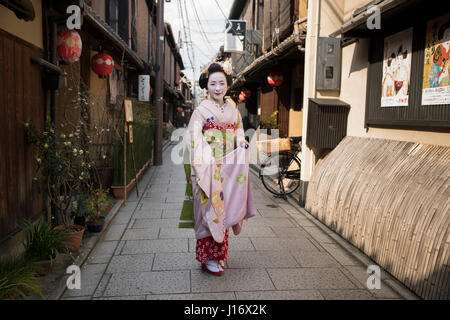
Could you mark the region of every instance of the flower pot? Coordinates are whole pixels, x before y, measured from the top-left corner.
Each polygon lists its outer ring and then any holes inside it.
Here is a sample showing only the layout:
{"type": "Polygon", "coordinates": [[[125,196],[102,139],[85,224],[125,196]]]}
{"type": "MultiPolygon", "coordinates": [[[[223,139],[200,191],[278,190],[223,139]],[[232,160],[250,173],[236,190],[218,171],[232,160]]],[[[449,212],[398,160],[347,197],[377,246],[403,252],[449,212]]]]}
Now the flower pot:
{"type": "MultiPolygon", "coordinates": [[[[122,186],[111,186],[112,191],[115,198],[124,199],[125,197],[125,188],[122,186]]],[[[149,167],[152,161],[153,160],[149,160],[137,174],[137,176],[138,180],[139,180],[149,167]]],[[[127,197],[132,191],[136,184],[136,179],[132,179],[128,185],[126,187],[126,191],[127,197]]]]}
{"type": "Polygon", "coordinates": [[[74,223],[75,225],[79,225],[84,227],[86,223],[86,218],[83,216],[76,216],[74,219],[74,223]]]}
{"type": "Polygon", "coordinates": [[[38,261],[31,263],[38,268],[38,276],[45,276],[51,272],[53,268],[53,261],[51,260],[40,260],[42,261],[38,261]]]}
{"type": "MultiPolygon", "coordinates": [[[[79,250],[80,247],[82,242],[83,236],[85,229],[84,227],[79,225],[73,224],[68,227],[72,230],[67,233],[68,237],[66,241],[66,243],[65,248],[69,250],[69,252],[73,253],[79,250]]],[[[60,225],[55,227],[55,229],[63,229],[66,227],[62,225],[60,225]]]]}
{"type": "Polygon", "coordinates": [[[105,218],[101,216],[100,221],[92,222],[86,222],[87,230],[92,233],[97,233],[102,231],[104,224],[105,218]]]}

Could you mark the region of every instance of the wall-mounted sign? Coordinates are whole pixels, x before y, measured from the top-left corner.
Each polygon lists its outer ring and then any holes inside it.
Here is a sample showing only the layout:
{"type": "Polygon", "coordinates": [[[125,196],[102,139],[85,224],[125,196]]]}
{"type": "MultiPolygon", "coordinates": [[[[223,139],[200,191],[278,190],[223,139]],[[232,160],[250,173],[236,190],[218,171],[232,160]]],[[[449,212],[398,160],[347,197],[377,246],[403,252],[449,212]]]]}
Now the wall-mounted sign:
{"type": "Polygon", "coordinates": [[[428,21],[426,33],[426,41],[424,53],[424,66],[422,92],[422,105],[435,105],[450,104],[450,62],[448,61],[450,56],[450,12],[440,17],[428,21]]]}
{"type": "Polygon", "coordinates": [[[224,49],[224,52],[243,52],[245,47],[246,27],[246,20],[228,20],[226,24],[224,49]]]}
{"type": "Polygon", "coordinates": [[[394,34],[384,39],[384,50],[383,71],[382,86],[381,107],[408,106],[409,88],[411,69],[411,63],[412,41],[413,29],[410,28],[394,34]]]}
{"type": "Polygon", "coordinates": [[[150,76],[148,75],[139,75],[139,80],[138,78],[139,86],[139,101],[143,101],[146,102],[150,101],[150,95],[151,91],[150,82],[150,76]]]}

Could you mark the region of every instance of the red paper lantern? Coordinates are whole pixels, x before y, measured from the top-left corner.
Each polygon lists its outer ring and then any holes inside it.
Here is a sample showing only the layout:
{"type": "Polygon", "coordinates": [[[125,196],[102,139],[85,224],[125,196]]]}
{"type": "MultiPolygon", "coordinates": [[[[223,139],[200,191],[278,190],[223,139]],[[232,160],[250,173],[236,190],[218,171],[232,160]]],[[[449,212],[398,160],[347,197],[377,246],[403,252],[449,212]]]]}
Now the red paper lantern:
{"type": "Polygon", "coordinates": [[[239,101],[244,102],[248,99],[247,98],[243,92],[242,91],[239,95],[239,101]]]}
{"type": "Polygon", "coordinates": [[[114,62],[113,58],[109,55],[105,53],[97,53],[93,58],[92,63],[92,67],[94,72],[99,75],[100,78],[104,78],[108,75],[111,74],[114,69],[114,62]]]}
{"type": "Polygon", "coordinates": [[[251,96],[251,90],[246,88],[244,88],[241,93],[245,95],[244,96],[247,98],[250,98],[251,96]]]}
{"type": "Polygon", "coordinates": [[[61,60],[67,63],[72,63],[78,60],[81,55],[82,49],[82,43],[81,38],[77,31],[73,30],[64,29],[57,32],[57,45],[56,49],[59,60],[61,60]]]}
{"type": "Polygon", "coordinates": [[[269,85],[279,87],[277,86],[281,86],[283,82],[283,75],[280,73],[282,72],[272,72],[268,74],[267,80],[269,85]]]}

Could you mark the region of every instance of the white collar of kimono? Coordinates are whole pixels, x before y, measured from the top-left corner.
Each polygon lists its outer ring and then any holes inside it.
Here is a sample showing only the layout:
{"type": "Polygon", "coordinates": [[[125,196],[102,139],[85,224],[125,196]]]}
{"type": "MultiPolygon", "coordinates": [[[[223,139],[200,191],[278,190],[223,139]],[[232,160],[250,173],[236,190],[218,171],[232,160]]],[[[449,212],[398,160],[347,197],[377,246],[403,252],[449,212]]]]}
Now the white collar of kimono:
{"type": "MultiPolygon", "coordinates": [[[[220,117],[222,113],[220,109],[219,104],[211,100],[207,99],[206,99],[199,105],[199,109],[200,107],[204,107],[206,109],[218,118],[220,117]]],[[[232,108],[232,104],[227,101],[225,101],[223,105],[224,112],[225,110],[231,106],[232,108]]]]}

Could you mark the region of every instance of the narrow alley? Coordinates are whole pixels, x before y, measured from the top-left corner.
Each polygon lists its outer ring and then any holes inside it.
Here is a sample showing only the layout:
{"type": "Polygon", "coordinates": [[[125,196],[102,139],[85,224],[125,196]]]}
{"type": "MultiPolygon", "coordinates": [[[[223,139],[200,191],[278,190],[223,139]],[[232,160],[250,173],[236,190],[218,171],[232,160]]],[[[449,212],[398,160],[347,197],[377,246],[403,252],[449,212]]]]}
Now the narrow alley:
{"type": "Polygon", "coordinates": [[[258,215],[250,219],[239,236],[231,235],[228,259],[224,273],[220,278],[204,273],[195,259],[195,235],[193,229],[178,229],[178,223],[184,197],[185,185],[183,165],[173,165],[170,156],[172,144],[164,152],[164,165],[152,166],[140,181],[140,199],[133,190],[126,205],[121,208],[81,269],[81,290],[65,290],[62,299],[160,299],[195,300],[199,299],[242,300],[278,300],[299,299],[303,300],[342,299],[413,299],[414,295],[382,272],[382,281],[380,289],[368,290],[367,285],[367,265],[339,244],[346,242],[322,227],[319,222],[293,204],[273,197],[263,188],[255,173],[251,178],[258,215]],[[392,285],[396,286],[398,293],[392,289],[392,285]]]}

